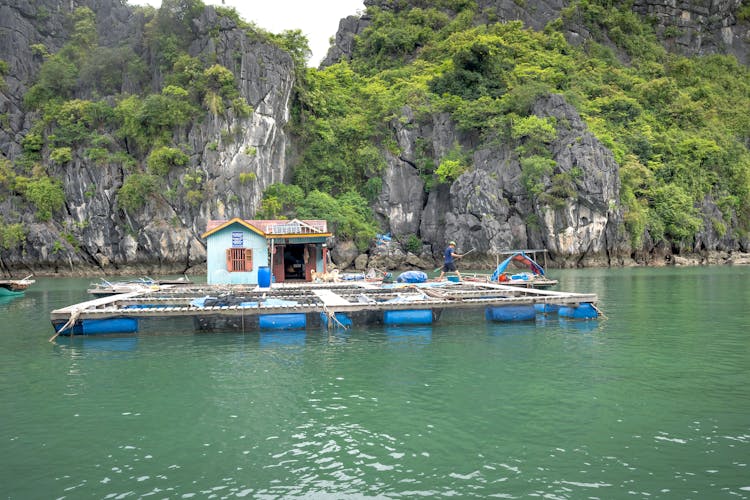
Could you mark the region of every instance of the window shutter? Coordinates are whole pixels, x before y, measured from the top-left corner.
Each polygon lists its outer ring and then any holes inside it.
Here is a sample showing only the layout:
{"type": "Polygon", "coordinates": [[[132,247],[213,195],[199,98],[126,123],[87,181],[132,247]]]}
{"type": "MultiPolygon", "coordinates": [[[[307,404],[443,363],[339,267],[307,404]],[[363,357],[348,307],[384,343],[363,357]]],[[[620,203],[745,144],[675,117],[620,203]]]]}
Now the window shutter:
{"type": "Polygon", "coordinates": [[[226,249],[226,268],[229,272],[233,271],[232,264],[232,249],[230,249],[232,248],[226,249]]]}
{"type": "Polygon", "coordinates": [[[245,271],[249,272],[253,270],[253,250],[248,248],[244,249],[245,271]]]}

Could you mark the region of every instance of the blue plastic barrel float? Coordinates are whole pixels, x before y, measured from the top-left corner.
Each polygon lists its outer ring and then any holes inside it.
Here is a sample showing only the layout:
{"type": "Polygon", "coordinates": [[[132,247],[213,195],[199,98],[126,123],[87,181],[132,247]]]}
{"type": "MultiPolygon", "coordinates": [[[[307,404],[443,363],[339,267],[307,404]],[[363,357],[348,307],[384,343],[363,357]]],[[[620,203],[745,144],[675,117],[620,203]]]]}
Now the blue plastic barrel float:
{"type": "Polygon", "coordinates": [[[118,333],[134,333],[138,331],[138,320],[135,318],[109,318],[105,319],[84,319],[82,322],[82,334],[87,335],[118,333]]]}
{"type": "Polygon", "coordinates": [[[306,328],[306,313],[286,313],[284,314],[265,314],[259,316],[259,328],[264,329],[284,330],[285,329],[302,329],[306,328]]]}
{"type": "Polygon", "coordinates": [[[488,321],[510,322],[513,321],[525,321],[534,320],[536,316],[536,311],[533,304],[526,305],[515,305],[493,306],[488,306],[485,312],[485,316],[488,321]]]}
{"type": "Polygon", "coordinates": [[[389,325],[404,325],[427,324],[432,324],[433,320],[433,311],[430,309],[422,309],[418,310],[388,310],[384,311],[383,320],[384,324],[389,325]]]}
{"type": "Polygon", "coordinates": [[[57,321],[53,323],[55,332],[59,333],[59,335],[67,336],[68,335],[82,335],[83,333],[81,322],[76,322],[72,327],[68,326],[64,331],[61,331],[63,327],[67,325],[67,322],[63,321],[57,321]]]}
{"type": "Polygon", "coordinates": [[[560,306],[558,313],[561,318],[575,319],[596,319],[599,315],[598,310],[590,303],[582,303],[577,306],[560,306]]]}
{"type": "Polygon", "coordinates": [[[271,275],[269,266],[259,266],[258,271],[258,283],[259,287],[265,288],[269,288],[271,283],[271,275]]]}
{"type": "Polygon", "coordinates": [[[549,304],[539,303],[534,305],[535,311],[541,314],[552,314],[558,312],[560,306],[557,304],[549,304]]]}

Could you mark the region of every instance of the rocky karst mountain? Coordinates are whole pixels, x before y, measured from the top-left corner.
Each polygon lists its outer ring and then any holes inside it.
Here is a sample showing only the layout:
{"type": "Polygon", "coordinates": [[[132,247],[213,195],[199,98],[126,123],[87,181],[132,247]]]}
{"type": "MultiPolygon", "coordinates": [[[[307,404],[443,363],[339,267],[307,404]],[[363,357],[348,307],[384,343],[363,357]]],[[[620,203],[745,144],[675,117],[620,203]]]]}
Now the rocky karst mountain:
{"type": "MultiPolygon", "coordinates": [[[[98,132],[110,153],[130,152],[136,163],[93,160],[87,147],[74,145],[66,161],[51,161],[53,140],[41,148],[43,170],[15,167],[15,175],[32,177],[42,173],[62,182],[64,205],[50,220],[39,220],[32,206],[19,190],[6,186],[0,197],[3,225],[21,224],[25,232],[24,244],[0,241],[0,269],[58,273],[109,272],[142,272],[157,273],[199,271],[205,260],[205,246],[200,237],[209,219],[254,216],[265,188],[274,183],[290,181],[299,146],[289,131],[296,75],[293,59],[285,50],[213,7],[204,7],[188,21],[191,39],[186,49],[190,57],[218,64],[232,72],[239,95],[253,110],[243,114],[227,104],[220,110],[203,110],[190,122],[173,128],[171,139],[189,157],[183,168],[165,171],[161,192],[136,209],[124,209],[118,198],[125,180],[136,171],[146,169],[146,156],[129,150],[130,146],[115,131],[103,128],[98,132]]],[[[387,165],[382,175],[382,190],[372,206],[383,231],[398,236],[416,235],[423,242],[422,252],[408,253],[399,245],[373,246],[365,256],[345,242],[337,242],[332,255],[342,267],[432,267],[447,239],[457,240],[460,248],[475,248],[475,265],[493,264],[498,252],[513,248],[548,248],[555,266],[626,265],[635,261],[658,263],[673,252],[671,246],[646,240],[640,248],[633,248],[623,229],[619,167],[611,152],[588,128],[574,106],[558,94],[541,95],[533,105],[533,115],[554,118],[559,125],[549,151],[560,173],[576,172],[577,195],[553,206],[531,198],[524,187],[518,155],[511,144],[483,142],[477,134],[461,130],[447,113],[435,113],[429,120],[415,119],[409,105],[387,126],[397,147],[381,147],[387,165]],[[472,152],[472,169],[450,183],[427,188],[417,166],[419,154],[441,160],[457,143],[472,152]]],[[[89,7],[95,14],[99,47],[128,47],[144,65],[138,79],[127,73],[108,97],[79,83],[74,99],[102,99],[113,104],[122,95],[160,92],[166,77],[152,46],[145,43],[155,12],[129,6],[118,0],[85,0],[76,2],[4,0],[0,3],[0,59],[8,64],[0,94],[0,159],[16,166],[24,154],[24,141],[42,117],[23,102],[38,77],[47,54],[56,54],[70,41],[74,28],[70,18],[76,8],[89,7]]],[[[744,65],[748,62],[748,22],[739,17],[740,0],[682,3],[648,0],[635,2],[632,9],[651,22],[669,50],[686,55],[729,53],[744,65]]],[[[477,0],[477,23],[516,20],[539,31],[562,15],[569,3],[552,1],[477,0]]],[[[356,38],[371,24],[368,14],[344,18],[323,67],[352,57],[356,38]]],[[[687,251],[748,251],[748,239],[708,224],[687,251]]],[[[593,34],[574,19],[566,23],[565,40],[576,45],[596,35],[606,44],[606,34],[593,34]]],[[[424,3],[365,0],[365,6],[399,10],[424,3]]],[[[706,199],[700,208],[706,221],[722,216],[716,200],[706,199]]]]}

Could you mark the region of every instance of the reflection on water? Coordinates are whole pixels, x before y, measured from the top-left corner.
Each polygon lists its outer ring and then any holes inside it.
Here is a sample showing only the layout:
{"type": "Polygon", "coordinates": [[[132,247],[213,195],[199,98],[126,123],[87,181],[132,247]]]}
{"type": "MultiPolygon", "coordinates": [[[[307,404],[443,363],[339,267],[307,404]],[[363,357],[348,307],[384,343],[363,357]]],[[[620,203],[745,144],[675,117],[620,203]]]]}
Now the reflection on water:
{"type": "Polygon", "coordinates": [[[284,331],[261,331],[259,334],[259,343],[262,347],[285,346],[302,346],[305,344],[306,334],[305,330],[288,330],[284,331]]]}
{"type": "Polygon", "coordinates": [[[133,335],[124,337],[109,335],[85,336],[80,335],[78,336],[57,336],[56,343],[60,346],[63,351],[85,350],[111,352],[125,352],[137,350],[138,342],[138,337],[133,335]]]}
{"type": "Polygon", "coordinates": [[[388,326],[384,328],[385,333],[390,342],[393,342],[402,343],[400,342],[421,344],[426,343],[431,343],[433,326],[420,326],[406,325],[404,326],[388,326]]]}
{"type": "Polygon", "coordinates": [[[8,498],[243,497],[413,498],[417,497],[672,498],[746,498],[750,496],[750,357],[745,310],[750,302],[750,269],[698,268],[555,271],[561,289],[598,293],[606,321],[572,321],[549,314],[524,323],[486,322],[482,310],[447,312],[433,325],[239,332],[196,332],[191,322],[144,322],[138,335],[60,338],[51,344],[48,311],[86,299],[87,280],[41,280],[21,298],[0,302],[0,392],[1,493],[8,498]]]}

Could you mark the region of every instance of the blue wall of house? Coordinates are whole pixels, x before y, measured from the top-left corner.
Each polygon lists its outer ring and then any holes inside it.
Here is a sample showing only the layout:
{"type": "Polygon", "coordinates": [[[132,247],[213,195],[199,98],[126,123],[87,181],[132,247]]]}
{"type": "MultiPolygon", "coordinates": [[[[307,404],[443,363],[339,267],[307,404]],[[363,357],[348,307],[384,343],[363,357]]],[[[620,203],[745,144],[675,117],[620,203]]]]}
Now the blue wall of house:
{"type": "Polygon", "coordinates": [[[239,224],[233,224],[212,234],[207,237],[207,283],[212,284],[258,284],[258,267],[263,266],[269,266],[267,242],[265,238],[239,224]],[[233,248],[253,248],[253,268],[251,272],[228,272],[226,262],[226,249],[233,248]]]}

